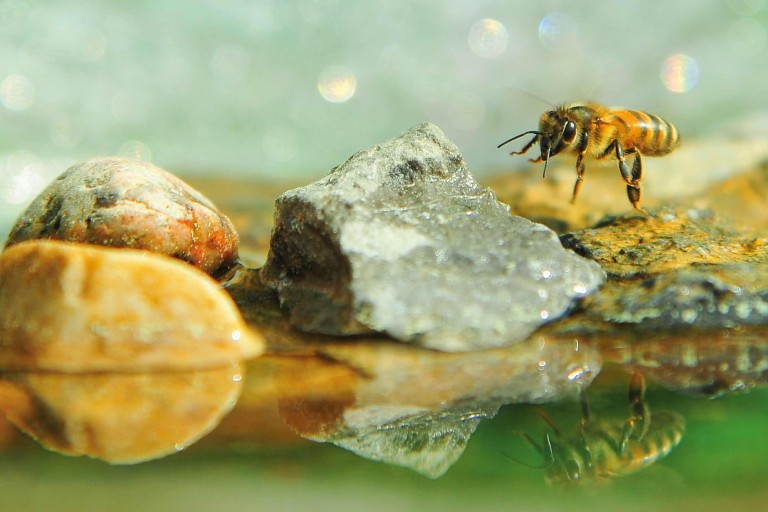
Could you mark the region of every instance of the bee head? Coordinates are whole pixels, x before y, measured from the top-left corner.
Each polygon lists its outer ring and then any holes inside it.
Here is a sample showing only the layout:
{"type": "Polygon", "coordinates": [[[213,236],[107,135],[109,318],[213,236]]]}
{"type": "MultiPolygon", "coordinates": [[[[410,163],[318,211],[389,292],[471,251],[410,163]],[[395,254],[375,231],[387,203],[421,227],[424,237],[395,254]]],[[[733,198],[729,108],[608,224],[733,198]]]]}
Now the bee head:
{"type": "Polygon", "coordinates": [[[565,487],[582,484],[589,473],[585,469],[587,465],[580,450],[564,446],[547,434],[545,438],[544,450],[545,462],[545,479],[549,485],[559,487],[565,487]]]}
{"type": "Polygon", "coordinates": [[[539,130],[532,130],[524,132],[501,143],[497,147],[501,147],[525,135],[534,134],[534,138],[520,151],[510,153],[510,155],[523,154],[534,144],[539,141],[541,156],[537,161],[545,161],[543,174],[545,177],[549,159],[574,144],[578,130],[577,123],[568,116],[572,109],[565,105],[554,110],[546,112],[541,116],[539,123],[539,130]]]}
{"type": "Polygon", "coordinates": [[[541,116],[539,125],[541,158],[545,161],[545,167],[549,158],[556,155],[573,144],[576,138],[577,130],[577,124],[567,116],[568,110],[564,108],[560,108],[556,110],[546,112],[541,116]]]}

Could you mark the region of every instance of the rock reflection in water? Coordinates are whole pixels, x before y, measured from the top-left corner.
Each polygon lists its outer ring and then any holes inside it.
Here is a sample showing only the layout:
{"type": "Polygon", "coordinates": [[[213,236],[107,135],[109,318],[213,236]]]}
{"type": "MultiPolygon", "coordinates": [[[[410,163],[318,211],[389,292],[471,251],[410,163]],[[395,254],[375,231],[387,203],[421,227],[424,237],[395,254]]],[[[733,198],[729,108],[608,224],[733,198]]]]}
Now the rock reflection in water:
{"type": "Polygon", "coordinates": [[[303,437],[320,442],[329,442],[370,459],[406,467],[432,478],[440,477],[459,459],[481,419],[493,417],[500,406],[508,403],[556,401],[568,395],[574,396],[591,382],[600,369],[599,355],[588,347],[572,342],[557,342],[541,337],[512,347],[463,354],[441,353],[384,341],[373,343],[328,343],[318,348],[321,359],[295,359],[294,364],[284,364],[278,376],[280,412],[287,424],[303,437]]]}
{"type": "Polygon", "coordinates": [[[744,328],[698,332],[664,336],[658,335],[630,343],[614,339],[603,341],[601,350],[606,360],[615,362],[623,366],[640,370],[649,378],[675,391],[712,398],[735,392],[745,391],[751,388],[768,384],[768,329],[764,327],[744,328]]]}
{"type": "Polygon", "coordinates": [[[214,369],[165,373],[78,374],[30,372],[7,373],[0,376],[0,409],[12,423],[49,449],[68,455],[85,455],[116,464],[132,464],[165,456],[180,451],[209,432],[234,405],[241,388],[242,370],[235,366],[214,369]]]}

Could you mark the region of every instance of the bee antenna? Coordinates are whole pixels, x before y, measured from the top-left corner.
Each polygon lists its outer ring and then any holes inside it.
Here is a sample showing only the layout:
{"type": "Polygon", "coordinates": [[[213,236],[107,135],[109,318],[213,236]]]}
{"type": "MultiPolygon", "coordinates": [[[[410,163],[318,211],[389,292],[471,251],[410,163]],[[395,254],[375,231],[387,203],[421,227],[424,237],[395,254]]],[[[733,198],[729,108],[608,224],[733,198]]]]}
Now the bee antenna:
{"type": "Polygon", "coordinates": [[[537,465],[530,464],[523,461],[512,456],[506,452],[502,452],[506,457],[517,464],[526,467],[530,469],[545,469],[547,465],[544,463],[537,465]]]}
{"type": "Polygon", "coordinates": [[[520,88],[521,87],[510,86],[509,89],[517,93],[528,97],[532,99],[542,103],[550,107],[554,108],[555,106],[554,104],[546,100],[539,96],[532,93],[527,90],[520,88]]]}
{"type": "Polygon", "coordinates": [[[543,133],[539,131],[534,130],[530,131],[527,131],[511,138],[503,142],[496,147],[500,148],[508,143],[526,135],[531,134],[542,135],[543,133]]]}

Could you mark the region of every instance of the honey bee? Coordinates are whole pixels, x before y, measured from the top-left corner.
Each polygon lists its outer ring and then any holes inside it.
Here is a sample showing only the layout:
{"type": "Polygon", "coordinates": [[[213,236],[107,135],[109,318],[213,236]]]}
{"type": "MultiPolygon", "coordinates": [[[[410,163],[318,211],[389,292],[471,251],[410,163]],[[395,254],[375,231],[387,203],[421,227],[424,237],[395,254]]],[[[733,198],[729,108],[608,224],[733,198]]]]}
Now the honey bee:
{"type": "Polygon", "coordinates": [[[537,411],[553,432],[545,435],[543,444],[538,444],[529,434],[522,434],[526,439],[544,458],[545,479],[552,485],[602,483],[613,477],[632,473],[649,466],[667,455],[681,441],[685,428],[685,422],[682,416],[672,411],[660,411],[652,417],[644,399],[644,378],[636,372],[629,383],[630,415],[624,422],[591,419],[585,394],[582,399],[582,421],[576,435],[565,436],[543,411],[537,411]]]}
{"type": "Polygon", "coordinates": [[[535,135],[520,151],[512,151],[510,155],[524,154],[538,141],[540,148],[540,157],[529,160],[535,163],[544,162],[544,176],[550,158],[568,149],[577,154],[576,169],[577,175],[571,202],[575,201],[583,181],[585,170],[585,157],[590,156],[597,159],[614,158],[618,161],[619,170],[626,185],[628,199],[636,210],[645,212],[640,206],[642,171],[642,156],[660,156],[668,154],[679,145],[680,139],[677,129],[670,123],[655,115],[633,110],[611,109],[599,104],[590,102],[585,104],[568,104],[544,113],[539,119],[539,129],[524,132],[499,144],[498,148],[528,134],[535,135]],[[634,154],[631,170],[625,162],[625,156],[634,154]]]}

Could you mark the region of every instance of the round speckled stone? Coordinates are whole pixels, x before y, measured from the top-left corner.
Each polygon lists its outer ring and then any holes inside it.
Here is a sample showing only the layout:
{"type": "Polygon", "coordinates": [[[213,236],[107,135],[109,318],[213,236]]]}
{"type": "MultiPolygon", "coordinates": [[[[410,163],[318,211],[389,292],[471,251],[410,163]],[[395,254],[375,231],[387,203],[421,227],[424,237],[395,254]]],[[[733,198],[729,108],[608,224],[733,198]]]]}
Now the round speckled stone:
{"type": "Polygon", "coordinates": [[[148,163],[118,158],[95,158],[69,168],[35,198],[11,230],[6,243],[6,248],[23,241],[35,239],[49,239],[117,247],[124,247],[148,250],[178,258],[198,267],[208,273],[216,275],[229,269],[237,260],[238,236],[230,220],[224,215],[204,196],[171,174],[148,163]]]}

